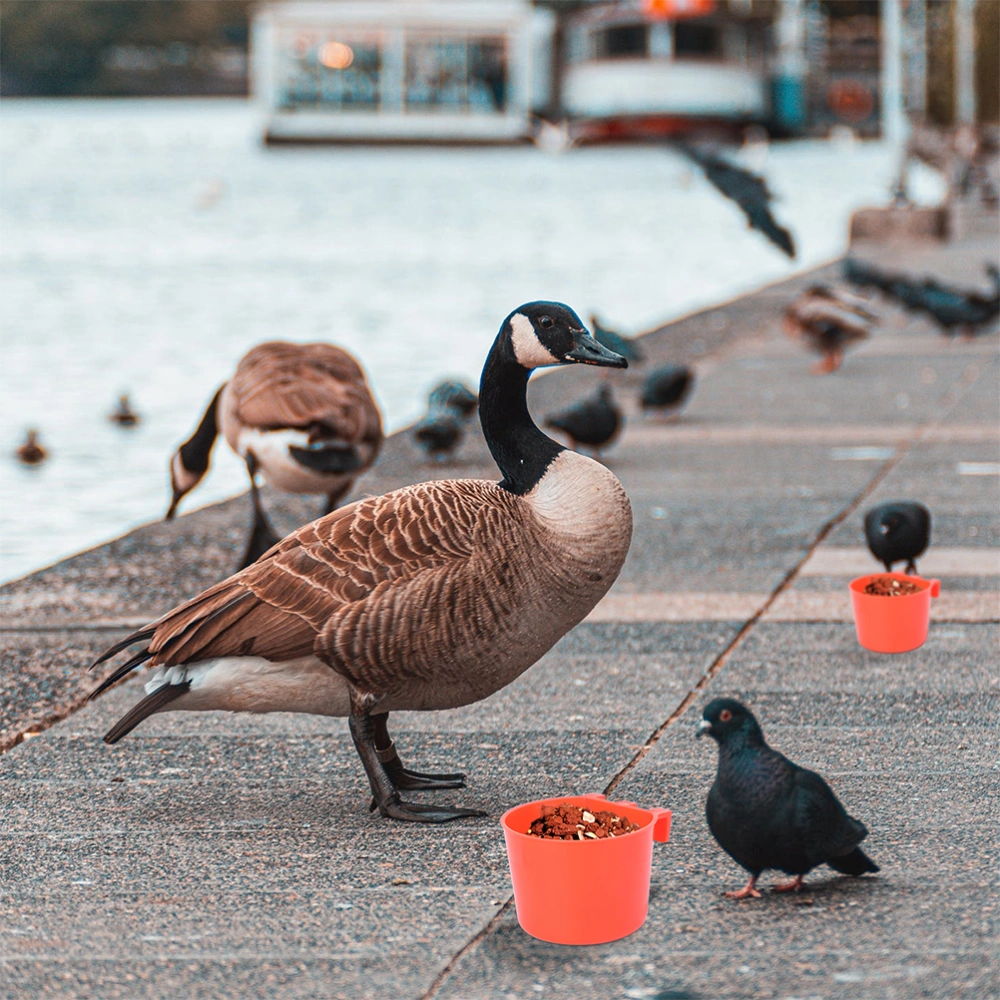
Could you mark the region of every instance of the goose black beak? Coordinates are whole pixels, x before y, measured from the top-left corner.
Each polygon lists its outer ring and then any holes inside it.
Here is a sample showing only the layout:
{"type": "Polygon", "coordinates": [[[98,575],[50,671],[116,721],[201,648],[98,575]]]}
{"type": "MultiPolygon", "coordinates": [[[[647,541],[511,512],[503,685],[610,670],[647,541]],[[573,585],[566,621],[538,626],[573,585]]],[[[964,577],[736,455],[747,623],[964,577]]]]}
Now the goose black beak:
{"type": "Polygon", "coordinates": [[[569,363],[579,363],[612,368],[628,368],[628,363],[625,358],[609,350],[584,331],[575,334],[574,348],[565,354],[563,360],[569,363]]]}

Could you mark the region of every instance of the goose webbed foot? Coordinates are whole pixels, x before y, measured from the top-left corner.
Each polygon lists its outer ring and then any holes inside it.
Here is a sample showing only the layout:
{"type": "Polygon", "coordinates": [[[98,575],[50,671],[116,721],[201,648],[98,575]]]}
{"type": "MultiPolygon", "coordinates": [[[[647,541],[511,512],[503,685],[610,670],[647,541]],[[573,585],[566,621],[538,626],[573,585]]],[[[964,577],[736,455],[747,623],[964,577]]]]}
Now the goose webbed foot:
{"type": "Polygon", "coordinates": [[[359,711],[353,710],[349,718],[349,729],[368,777],[372,792],[370,811],[377,809],[382,816],[412,822],[445,822],[459,818],[486,816],[484,811],[464,807],[442,806],[405,802],[400,798],[399,790],[432,789],[464,787],[464,775],[460,773],[430,774],[409,770],[403,766],[387,731],[387,716],[383,714],[374,717],[363,708],[359,711]],[[384,749],[376,749],[379,743],[383,743],[384,749]]]}

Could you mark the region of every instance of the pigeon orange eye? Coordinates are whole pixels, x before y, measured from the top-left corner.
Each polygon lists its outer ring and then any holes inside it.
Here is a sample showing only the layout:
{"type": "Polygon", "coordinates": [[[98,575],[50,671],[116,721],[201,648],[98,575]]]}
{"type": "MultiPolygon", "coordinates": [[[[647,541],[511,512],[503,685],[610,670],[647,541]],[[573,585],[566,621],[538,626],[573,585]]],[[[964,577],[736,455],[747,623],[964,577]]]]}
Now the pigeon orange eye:
{"type": "Polygon", "coordinates": [[[721,722],[728,722],[732,717],[732,712],[727,709],[721,712],[719,717],[721,722]]]}

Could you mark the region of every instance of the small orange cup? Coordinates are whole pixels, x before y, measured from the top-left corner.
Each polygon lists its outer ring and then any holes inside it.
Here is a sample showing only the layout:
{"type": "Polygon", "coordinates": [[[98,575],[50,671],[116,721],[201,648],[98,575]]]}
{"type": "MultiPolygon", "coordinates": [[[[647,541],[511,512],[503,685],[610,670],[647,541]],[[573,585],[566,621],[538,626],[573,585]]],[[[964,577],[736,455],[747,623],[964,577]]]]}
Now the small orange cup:
{"type": "Polygon", "coordinates": [[[602,793],[583,796],[565,796],[531,802],[508,810],[501,818],[513,883],[517,916],[520,926],[532,936],[551,943],[581,945],[606,943],[626,936],[640,928],[647,917],[653,840],[666,842],[670,836],[671,812],[662,808],[644,809],[631,802],[608,802],[602,793]],[[551,840],[527,835],[531,822],[540,816],[542,807],[566,802],[591,810],[609,810],[638,824],[639,830],[613,838],[578,841],[551,840]]]}
{"type": "Polygon", "coordinates": [[[853,579],[849,584],[858,641],[865,648],[880,653],[903,653],[919,648],[928,636],[931,598],[937,598],[940,593],[940,581],[896,573],[875,573],[853,579]],[[886,577],[915,584],[921,588],[918,593],[889,597],[864,593],[866,587],[873,579],[886,577]]]}

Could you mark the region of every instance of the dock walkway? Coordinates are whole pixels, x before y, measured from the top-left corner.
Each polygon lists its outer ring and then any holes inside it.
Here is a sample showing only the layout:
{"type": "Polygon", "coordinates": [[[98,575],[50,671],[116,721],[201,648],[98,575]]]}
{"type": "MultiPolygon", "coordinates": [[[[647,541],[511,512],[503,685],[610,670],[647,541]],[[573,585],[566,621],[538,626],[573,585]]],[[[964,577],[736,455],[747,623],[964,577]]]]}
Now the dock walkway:
{"type": "MultiPolygon", "coordinates": [[[[112,749],[99,736],[139,695],[135,680],[80,708],[95,680],[83,667],[117,637],[227,574],[238,557],[249,515],[243,498],[144,529],[3,588],[0,794],[0,995],[14,997],[258,997],[396,1000],[814,998],[995,998],[1000,990],[996,755],[1000,738],[1000,511],[998,501],[1000,356],[996,334],[950,345],[925,322],[895,315],[831,377],[810,377],[811,358],[780,332],[779,311],[814,276],[803,276],[653,331],[645,340],[651,361],[692,359],[699,378],[685,417],[672,425],[641,420],[633,402],[643,369],[608,376],[630,411],[627,432],[607,458],[633,503],[636,537],[617,585],[591,616],[514,684],[482,703],[451,712],[394,714],[393,731],[404,758],[425,769],[465,769],[469,787],[439,797],[488,810],[490,816],[437,827],[392,823],[369,813],[366,782],[343,719],[163,714],[112,749]],[[826,776],[851,813],[866,822],[880,875],[856,880],[816,870],[805,892],[737,903],[721,897],[745,879],[710,837],[702,811],[717,761],[714,746],[692,739],[702,704],[718,695],[737,696],[753,706],[772,745],[826,776]],[[655,847],[649,920],[629,939],[587,949],[549,945],[526,936],[517,925],[498,816],[513,804],[545,796],[594,791],[675,811],[672,841],[655,847]],[[918,498],[933,510],[933,549],[919,568],[943,579],[928,643],[913,653],[884,657],[859,648],[849,616],[846,580],[873,564],[863,549],[862,514],[875,501],[918,498]]],[[[995,246],[979,241],[881,258],[973,282],[995,246]]],[[[420,463],[405,435],[396,435],[362,489],[369,494],[443,472],[420,463]]],[[[603,373],[574,368],[533,381],[531,406],[539,416],[592,389],[603,373]]],[[[481,438],[469,438],[449,476],[496,476],[481,438]]],[[[307,508],[291,503],[278,513],[290,526],[307,508]]]]}

